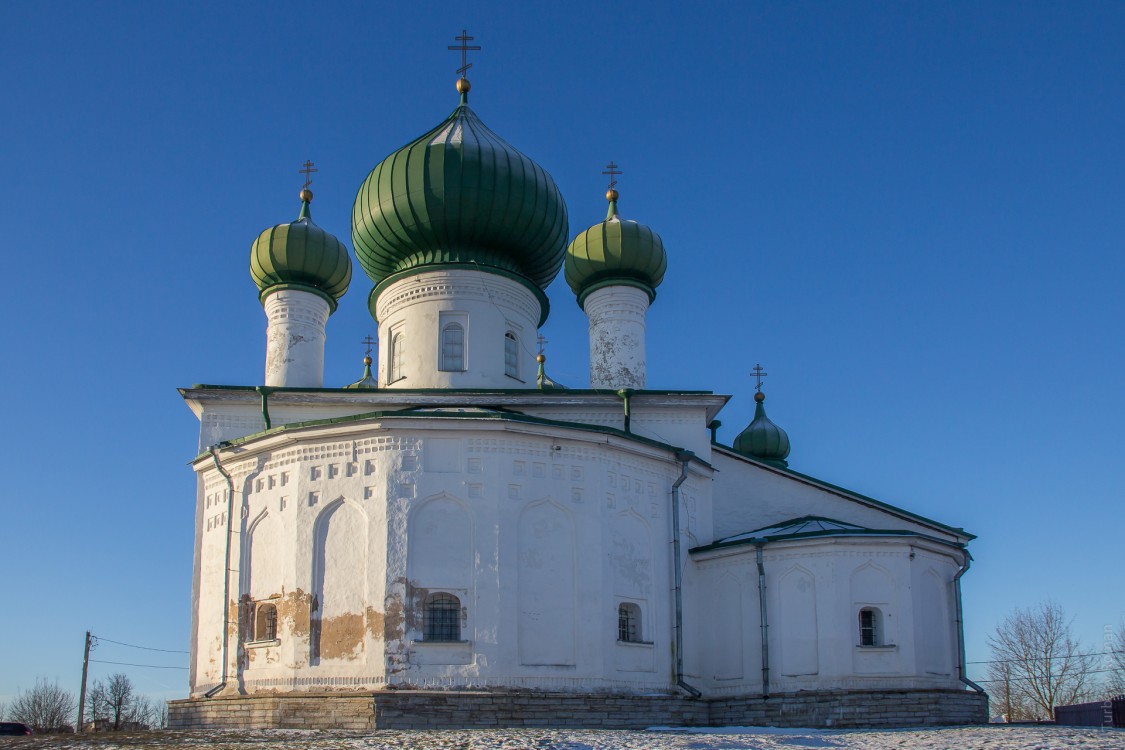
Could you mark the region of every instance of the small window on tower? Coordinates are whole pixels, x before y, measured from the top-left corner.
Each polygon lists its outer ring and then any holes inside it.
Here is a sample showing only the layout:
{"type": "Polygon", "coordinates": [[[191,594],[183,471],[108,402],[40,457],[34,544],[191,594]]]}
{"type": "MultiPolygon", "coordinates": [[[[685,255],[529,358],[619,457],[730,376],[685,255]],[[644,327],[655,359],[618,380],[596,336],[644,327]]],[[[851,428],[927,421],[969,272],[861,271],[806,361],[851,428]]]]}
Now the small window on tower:
{"type": "Polygon", "coordinates": [[[504,348],[505,364],[505,372],[507,376],[514,378],[519,379],[519,343],[515,333],[508,330],[505,334],[504,348]]]}
{"type": "Polygon", "coordinates": [[[388,382],[394,382],[404,377],[403,368],[403,364],[405,337],[403,332],[400,331],[392,334],[389,356],[389,365],[388,382]]]}
{"type": "Polygon", "coordinates": [[[465,332],[463,326],[459,323],[448,323],[441,329],[441,357],[440,370],[457,372],[465,370],[465,332]]]}
{"type": "Polygon", "coordinates": [[[435,641],[456,642],[461,640],[460,620],[461,608],[459,599],[451,594],[442,592],[429,595],[425,602],[423,617],[423,641],[435,641]]]}
{"type": "Polygon", "coordinates": [[[633,603],[621,603],[618,609],[618,640],[622,642],[638,643],[642,642],[641,615],[639,606],[633,603]]]}
{"type": "Polygon", "coordinates": [[[860,610],[859,615],[860,646],[878,646],[883,645],[882,640],[883,636],[882,632],[881,612],[876,608],[868,607],[860,610]]]}

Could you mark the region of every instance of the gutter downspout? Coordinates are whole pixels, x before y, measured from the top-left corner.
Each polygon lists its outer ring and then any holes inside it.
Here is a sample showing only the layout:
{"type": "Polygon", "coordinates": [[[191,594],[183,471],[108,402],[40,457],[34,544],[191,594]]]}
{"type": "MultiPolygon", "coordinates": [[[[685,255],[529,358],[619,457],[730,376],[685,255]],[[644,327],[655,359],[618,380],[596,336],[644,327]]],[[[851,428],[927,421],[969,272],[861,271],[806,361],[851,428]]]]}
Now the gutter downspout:
{"type": "Polygon", "coordinates": [[[623,399],[624,413],[624,423],[623,428],[624,432],[631,434],[631,408],[630,399],[634,392],[633,389],[626,388],[618,390],[616,395],[623,399]]]}
{"type": "MultiPolygon", "coordinates": [[[[687,480],[689,463],[694,454],[689,450],[676,451],[675,457],[681,464],[681,474],[672,486],[672,515],[674,579],[675,625],[675,636],[674,640],[676,685],[696,698],[702,697],[702,692],[683,680],[683,622],[680,523],[680,486],[687,480]]],[[[626,401],[626,424],[628,424],[628,397],[623,390],[622,396],[626,401]]]]}
{"type": "Polygon", "coordinates": [[[271,419],[269,412],[268,401],[268,395],[273,392],[273,388],[264,386],[258,386],[254,389],[261,395],[261,412],[265,429],[268,430],[272,428],[271,419]]]}
{"type": "Polygon", "coordinates": [[[962,595],[960,579],[969,569],[973,558],[966,548],[964,552],[964,562],[953,580],[955,591],[956,615],[956,630],[958,639],[959,673],[959,678],[962,683],[970,687],[978,693],[985,694],[985,690],[966,676],[967,667],[963,623],[963,616],[962,595]]]}
{"type": "Polygon", "coordinates": [[[217,445],[212,445],[209,450],[216,468],[225,479],[228,487],[227,522],[224,565],[223,608],[222,666],[220,684],[205,693],[203,697],[212,698],[227,686],[228,672],[229,626],[230,622],[229,615],[230,567],[231,541],[231,535],[233,520],[233,508],[234,488],[232,476],[224,469],[219,460],[217,445]]]}
{"type": "Polygon", "coordinates": [[[756,548],[756,560],[758,572],[759,603],[760,611],[760,626],[762,649],[762,690],[763,698],[769,699],[769,661],[767,603],[765,577],[763,549],[766,543],[765,539],[754,540],[756,548]]]}

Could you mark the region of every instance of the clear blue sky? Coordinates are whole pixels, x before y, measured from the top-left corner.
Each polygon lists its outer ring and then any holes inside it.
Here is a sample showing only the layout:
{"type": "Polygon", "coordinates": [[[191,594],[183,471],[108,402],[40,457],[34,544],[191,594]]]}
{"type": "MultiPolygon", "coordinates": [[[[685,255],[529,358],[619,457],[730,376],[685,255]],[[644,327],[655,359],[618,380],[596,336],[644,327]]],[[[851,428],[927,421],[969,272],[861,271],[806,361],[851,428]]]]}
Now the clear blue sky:
{"type": "MultiPolygon", "coordinates": [[[[728,443],[752,417],[750,367],[764,363],[771,417],[790,432],[793,468],[978,533],[965,590],[969,659],[987,659],[986,634],[1012,609],[1052,597],[1074,616],[1077,634],[1100,651],[1102,628],[1123,618],[1123,282],[1125,263],[1125,4],[1108,2],[636,3],[204,3],[12,3],[0,28],[0,157],[4,178],[4,335],[3,524],[4,618],[0,619],[0,701],[44,675],[77,689],[83,632],[165,649],[187,649],[189,625],[196,421],[174,389],[197,382],[255,384],[262,381],[265,320],[247,271],[249,244],[263,227],[296,218],[300,162],[316,161],[316,221],[348,242],[352,199],[364,176],[386,154],[439,122],[455,106],[453,36],[465,25],[485,49],[473,58],[473,106],[486,123],[550,171],[569,203],[572,235],[604,217],[602,166],[611,159],[623,166],[621,211],[662,233],[670,267],[649,319],[649,386],[733,393],[719,438],[728,443]]],[[[325,384],[344,384],[360,376],[370,285],[357,267],[353,286],[329,324],[325,384]]],[[[588,377],[585,320],[561,278],[551,287],[550,372],[563,383],[582,385],[588,377]]],[[[143,691],[167,698],[186,694],[186,672],[125,668],[143,691]]],[[[183,655],[137,652],[103,642],[96,659],[183,665],[183,655]]],[[[96,664],[93,677],[119,668],[96,664]]]]}

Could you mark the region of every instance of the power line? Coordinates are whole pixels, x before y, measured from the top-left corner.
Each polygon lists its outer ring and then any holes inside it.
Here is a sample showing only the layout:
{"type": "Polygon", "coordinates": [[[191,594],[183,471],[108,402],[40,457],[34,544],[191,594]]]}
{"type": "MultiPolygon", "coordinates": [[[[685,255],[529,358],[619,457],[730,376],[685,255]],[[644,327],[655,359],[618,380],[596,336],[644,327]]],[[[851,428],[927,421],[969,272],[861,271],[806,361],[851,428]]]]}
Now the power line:
{"type": "Polygon", "coordinates": [[[97,663],[127,666],[153,668],[166,669],[187,670],[189,667],[144,664],[128,663],[90,659],[89,661],[93,663],[97,663]]]}
{"type": "MultiPolygon", "coordinates": [[[[1044,678],[1039,677],[1012,677],[1005,679],[995,679],[975,680],[979,683],[1003,683],[1023,681],[1038,681],[1044,678]]],[[[1093,675],[1118,671],[1114,669],[1105,669],[1103,670],[1096,670],[1080,673],[1084,675],[1093,675]]]]}
{"type": "Polygon", "coordinates": [[[158,648],[135,645],[117,641],[102,637],[95,636],[97,640],[133,648],[161,652],[172,653],[189,654],[189,651],[164,649],[158,648]]]}
{"type": "Polygon", "coordinates": [[[1037,661],[1065,660],[1075,658],[1081,658],[1117,654],[1125,654],[1125,651],[1113,650],[1094,653],[1062,655],[1043,657],[1032,657],[1002,660],[969,661],[965,664],[984,664],[1007,663],[1023,663],[1037,661]]]}

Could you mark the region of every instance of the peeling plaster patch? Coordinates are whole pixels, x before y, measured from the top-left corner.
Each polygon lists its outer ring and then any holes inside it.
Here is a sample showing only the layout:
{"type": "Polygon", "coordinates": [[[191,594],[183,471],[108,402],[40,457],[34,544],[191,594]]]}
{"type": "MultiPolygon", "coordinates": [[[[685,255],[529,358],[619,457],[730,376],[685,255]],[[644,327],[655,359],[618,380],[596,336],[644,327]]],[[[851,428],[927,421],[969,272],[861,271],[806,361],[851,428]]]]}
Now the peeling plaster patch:
{"type": "Polygon", "coordinates": [[[321,659],[342,659],[353,660],[363,656],[364,634],[367,630],[364,615],[359,613],[346,613],[320,621],[319,655],[321,659]]]}

